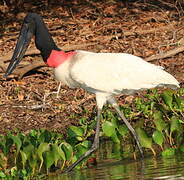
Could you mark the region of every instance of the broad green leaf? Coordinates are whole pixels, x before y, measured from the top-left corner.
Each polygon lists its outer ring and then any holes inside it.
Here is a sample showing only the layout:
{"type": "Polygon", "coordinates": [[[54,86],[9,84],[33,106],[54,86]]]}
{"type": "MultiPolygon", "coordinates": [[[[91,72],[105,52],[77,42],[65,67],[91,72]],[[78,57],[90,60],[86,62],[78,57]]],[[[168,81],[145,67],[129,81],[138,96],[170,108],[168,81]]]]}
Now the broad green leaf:
{"type": "Polygon", "coordinates": [[[37,137],[39,133],[37,130],[34,129],[30,131],[29,136],[31,136],[37,138],[37,137]]]}
{"type": "Polygon", "coordinates": [[[172,109],[173,96],[173,92],[169,90],[164,91],[161,95],[161,96],[165,104],[171,109],[172,109]]]}
{"type": "Polygon", "coordinates": [[[39,171],[40,171],[43,164],[43,153],[47,151],[49,151],[50,147],[51,146],[47,143],[41,143],[38,148],[37,151],[38,156],[41,161],[39,171]]]}
{"type": "Polygon", "coordinates": [[[29,159],[30,158],[32,153],[33,153],[35,149],[33,145],[31,143],[29,144],[28,145],[23,147],[23,151],[26,155],[28,158],[29,159]]]}
{"type": "Polygon", "coordinates": [[[64,162],[66,160],[65,155],[63,151],[60,146],[59,146],[56,144],[52,144],[53,160],[54,158],[55,167],[57,165],[58,161],[58,160],[62,159],[64,162]]]}
{"type": "Polygon", "coordinates": [[[172,116],[171,119],[170,131],[171,135],[174,131],[180,131],[180,125],[179,118],[176,116],[172,116]]]}
{"type": "Polygon", "coordinates": [[[67,161],[71,160],[71,159],[73,155],[73,150],[72,146],[68,143],[65,142],[61,144],[61,147],[65,154],[66,159],[67,161]]]}
{"type": "Polygon", "coordinates": [[[110,152],[111,157],[109,158],[121,159],[122,157],[122,153],[121,148],[122,150],[121,144],[117,143],[113,143],[112,150],[111,154],[110,152]]]}
{"type": "Polygon", "coordinates": [[[162,146],[162,145],[164,141],[164,137],[162,133],[163,132],[161,132],[157,130],[155,131],[154,132],[152,136],[155,143],[161,146],[162,146]]]}
{"type": "Polygon", "coordinates": [[[175,149],[173,148],[169,148],[167,149],[162,152],[162,156],[171,156],[175,155],[175,149]]]}
{"type": "Polygon", "coordinates": [[[80,144],[79,143],[76,147],[76,153],[75,153],[78,158],[84,154],[88,149],[82,145],[80,144]]]}
{"type": "Polygon", "coordinates": [[[102,129],[104,133],[106,136],[110,137],[114,134],[116,134],[116,132],[115,127],[113,123],[109,121],[105,121],[102,125],[102,129]]]}
{"type": "Polygon", "coordinates": [[[36,152],[33,151],[30,158],[28,160],[29,164],[32,169],[33,174],[32,172],[33,175],[34,173],[34,172],[38,163],[37,164],[38,160],[36,152]]]}
{"type": "Polygon", "coordinates": [[[126,136],[129,132],[129,131],[126,125],[119,125],[117,129],[119,133],[123,136],[126,136]]]}
{"type": "Polygon", "coordinates": [[[180,97],[176,94],[174,94],[173,98],[177,105],[180,110],[181,107],[181,101],[180,97]]]}
{"type": "Polygon", "coordinates": [[[161,132],[165,129],[167,125],[166,124],[164,120],[163,121],[163,116],[161,111],[157,111],[153,114],[154,120],[154,122],[157,130],[161,132]]]}
{"type": "Polygon", "coordinates": [[[115,128],[118,128],[118,118],[117,118],[113,116],[113,119],[112,117],[111,121],[115,128]]]}
{"type": "Polygon", "coordinates": [[[118,144],[120,144],[120,141],[116,133],[115,133],[113,134],[112,134],[111,138],[113,141],[114,142],[118,144]]]}
{"type": "Polygon", "coordinates": [[[91,141],[86,140],[80,143],[80,144],[86,148],[92,147],[91,146],[91,141]]]}
{"type": "Polygon", "coordinates": [[[0,171],[0,178],[5,179],[6,178],[6,174],[2,171],[0,171]]]}
{"type": "Polygon", "coordinates": [[[27,157],[26,153],[21,150],[20,151],[21,159],[22,161],[23,169],[25,169],[25,165],[28,157],[27,157]]]}
{"type": "Polygon", "coordinates": [[[10,171],[11,176],[16,177],[17,177],[18,173],[17,172],[17,167],[15,166],[11,168],[10,171]]]}
{"type": "Polygon", "coordinates": [[[49,143],[52,137],[51,131],[50,133],[48,130],[43,130],[40,135],[38,139],[38,140],[40,143],[44,142],[49,143]]]}
{"type": "Polygon", "coordinates": [[[52,151],[46,151],[44,154],[44,163],[46,167],[47,171],[48,174],[48,170],[51,166],[52,165],[53,165],[55,161],[54,156],[54,152],[52,151]]]}
{"type": "Polygon", "coordinates": [[[68,136],[71,137],[75,137],[79,136],[79,137],[83,136],[84,132],[83,128],[75,126],[70,126],[68,130],[68,136]]]}
{"type": "Polygon", "coordinates": [[[6,137],[6,141],[4,150],[4,154],[7,155],[8,152],[9,154],[10,149],[13,144],[14,143],[12,139],[7,136],[6,137]]]}
{"type": "Polygon", "coordinates": [[[16,146],[17,150],[16,151],[15,163],[16,165],[16,159],[22,145],[22,143],[19,137],[18,136],[14,136],[11,134],[10,133],[9,138],[11,138],[16,146]]]}
{"type": "Polygon", "coordinates": [[[143,147],[152,149],[152,138],[149,138],[145,131],[141,128],[136,128],[136,131],[138,135],[140,142],[143,147]]]}

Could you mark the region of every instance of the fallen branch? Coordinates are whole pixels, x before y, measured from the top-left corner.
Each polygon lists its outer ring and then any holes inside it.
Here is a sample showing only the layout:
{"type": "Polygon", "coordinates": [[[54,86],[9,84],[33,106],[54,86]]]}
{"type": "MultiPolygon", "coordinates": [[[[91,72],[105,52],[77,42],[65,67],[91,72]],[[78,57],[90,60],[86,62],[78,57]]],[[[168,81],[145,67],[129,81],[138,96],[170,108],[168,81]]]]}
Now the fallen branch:
{"type": "Polygon", "coordinates": [[[179,47],[169,51],[165,52],[166,53],[156,55],[146,58],[146,61],[150,62],[158,59],[162,59],[166,58],[171,57],[179,53],[184,51],[184,45],[183,45],[179,47]]]}
{"type": "Polygon", "coordinates": [[[180,46],[174,49],[168,51],[161,54],[154,55],[147,58],[145,60],[149,62],[159,59],[163,59],[166,58],[171,57],[179,53],[184,51],[184,38],[182,38],[175,44],[180,44],[180,46]]]}

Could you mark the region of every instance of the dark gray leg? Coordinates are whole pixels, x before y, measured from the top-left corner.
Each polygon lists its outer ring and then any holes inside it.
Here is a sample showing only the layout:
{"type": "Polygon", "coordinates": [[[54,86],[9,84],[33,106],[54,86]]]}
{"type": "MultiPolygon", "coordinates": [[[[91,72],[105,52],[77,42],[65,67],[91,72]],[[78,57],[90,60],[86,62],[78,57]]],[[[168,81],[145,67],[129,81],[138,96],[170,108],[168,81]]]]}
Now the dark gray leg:
{"type": "Polygon", "coordinates": [[[138,148],[142,157],[143,159],[144,157],[142,147],[141,147],[139,139],[135,131],[131,125],[125,117],[123,113],[124,112],[121,112],[119,107],[116,101],[112,96],[109,100],[108,98],[108,101],[115,109],[126,125],[131,132],[133,136],[136,141],[138,148]]]}
{"type": "Polygon", "coordinates": [[[102,109],[98,108],[97,119],[96,130],[94,140],[91,148],[85,153],[75,162],[70,166],[67,168],[65,172],[69,172],[70,171],[83,160],[94,152],[99,146],[99,141],[100,125],[100,117],[102,109]]]}

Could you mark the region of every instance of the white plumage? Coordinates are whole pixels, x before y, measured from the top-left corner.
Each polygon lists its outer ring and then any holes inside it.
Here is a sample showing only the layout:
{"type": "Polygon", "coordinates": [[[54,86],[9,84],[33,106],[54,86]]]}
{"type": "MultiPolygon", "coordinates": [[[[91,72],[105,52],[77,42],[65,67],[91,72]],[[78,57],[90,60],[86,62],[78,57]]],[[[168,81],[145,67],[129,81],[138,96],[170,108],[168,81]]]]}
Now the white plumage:
{"type": "Polygon", "coordinates": [[[145,61],[141,58],[130,54],[122,53],[95,53],[84,51],[77,51],[77,54],[73,56],[70,60],[65,61],[65,62],[55,69],[55,73],[56,79],[66,84],[71,87],[81,87],[90,92],[95,93],[99,92],[111,95],[116,95],[121,93],[126,94],[131,94],[139,90],[157,87],[158,86],[167,86],[172,88],[179,87],[179,82],[171,75],[165,71],[164,71],[162,67],[151,64],[145,61]]]}

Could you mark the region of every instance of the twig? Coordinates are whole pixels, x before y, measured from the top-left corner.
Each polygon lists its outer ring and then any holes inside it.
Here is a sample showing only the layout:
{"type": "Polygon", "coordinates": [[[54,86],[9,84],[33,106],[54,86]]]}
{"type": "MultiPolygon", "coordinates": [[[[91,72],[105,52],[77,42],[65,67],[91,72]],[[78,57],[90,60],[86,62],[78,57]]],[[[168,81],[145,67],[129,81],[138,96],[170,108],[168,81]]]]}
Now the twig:
{"type": "Polygon", "coordinates": [[[11,107],[15,107],[18,108],[16,107],[21,108],[26,108],[32,110],[42,109],[46,107],[46,104],[42,104],[40,105],[36,105],[28,106],[24,105],[26,106],[22,105],[13,106],[11,107]]]}

